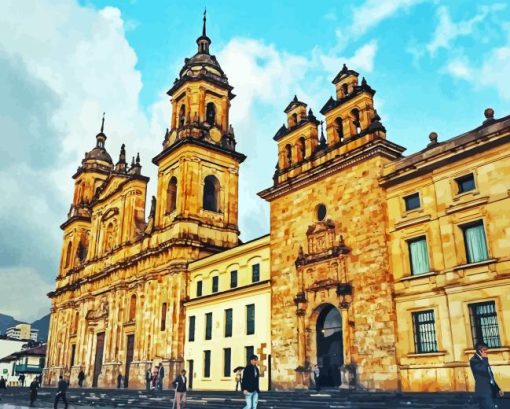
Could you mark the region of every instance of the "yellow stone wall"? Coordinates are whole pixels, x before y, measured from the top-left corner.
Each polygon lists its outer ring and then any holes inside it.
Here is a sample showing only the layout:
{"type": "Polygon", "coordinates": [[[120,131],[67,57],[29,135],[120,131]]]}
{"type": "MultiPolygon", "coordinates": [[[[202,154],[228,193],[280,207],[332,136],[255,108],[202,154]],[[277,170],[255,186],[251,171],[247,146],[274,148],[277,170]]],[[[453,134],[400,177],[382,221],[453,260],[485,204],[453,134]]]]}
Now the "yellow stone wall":
{"type": "Polygon", "coordinates": [[[231,348],[231,370],[237,367],[246,365],[245,346],[253,346],[255,351],[259,356],[259,366],[261,370],[260,385],[262,390],[268,390],[269,368],[269,356],[271,352],[270,324],[271,316],[269,236],[264,236],[227,251],[203,259],[190,264],[189,271],[188,301],[185,305],[186,313],[185,362],[190,378],[190,360],[193,360],[193,389],[218,389],[233,390],[235,386],[235,376],[231,371],[228,376],[224,376],[224,348],[231,348]],[[246,335],[246,308],[248,304],[255,304],[255,334],[246,335]],[[233,309],[232,337],[225,337],[225,311],[229,308],[233,309]],[[205,313],[212,313],[213,324],[211,340],[205,340],[205,313]],[[204,350],[211,350],[211,372],[209,378],[204,377],[204,350]],[[189,316],[195,316],[195,341],[189,341],[189,316]],[[260,265],[260,281],[252,283],[252,267],[255,263],[260,265]],[[238,287],[230,289],[230,274],[232,270],[237,270],[238,287]],[[212,276],[219,276],[219,288],[217,293],[212,293],[212,276]],[[198,280],[202,281],[203,296],[197,297],[196,289],[198,280]]]}
{"type": "MultiPolygon", "coordinates": [[[[501,136],[488,127],[476,141],[444,149],[440,157],[444,164],[413,178],[387,187],[389,248],[391,264],[395,280],[395,296],[398,330],[397,356],[400,367],[402,389],[412,391],[457,391],[474,390],[474,380],[467,362],[474,351],[469,304],[486,301],[495,301],[501,348],[489,349],[489,358],[498,382],[503,389],[510,389],[510,330],[508,318],[510,314],[510,257],[507,252],[510,244],[508,209],[510,205],[510,158],[504,145],[492,149],[489,144],[509,136],[509,130],[507,126],[501,136]],[[423,310],[434,310],[438,353],[416,354],[412,313],[423,310]],[[463,234],[460,225],[477,220],[483,220],[489,257],[487,261],[467,265],[463,234]],[[431,273],[411,276],[409,252],[406,240],[420,236],[426,236],[431,273]],[[475,190],[459,194],[455,179],[472,172],[475,177],[475,190]],[[420,208],[406,212],[403,197],[419,191],[421,202],[420,208]],[[481,151],[466,155],[473,147],[488,144],[481,151]]],[[[400,167],[397,163],[389,165],[385,171],[390,183],[392,174],[400,167]]],[[[429,161],[434,161],[433,150],[429,150],[429,161]]],[[[425,164],[416,164],[417,172],[425,164]]]]}

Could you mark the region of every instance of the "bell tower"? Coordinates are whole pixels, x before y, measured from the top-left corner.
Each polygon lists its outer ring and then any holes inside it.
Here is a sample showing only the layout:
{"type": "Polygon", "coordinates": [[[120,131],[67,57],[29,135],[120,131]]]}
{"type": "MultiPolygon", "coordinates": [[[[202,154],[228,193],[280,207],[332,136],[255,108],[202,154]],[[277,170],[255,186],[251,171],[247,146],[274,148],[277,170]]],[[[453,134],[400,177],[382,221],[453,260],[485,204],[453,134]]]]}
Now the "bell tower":
{"type": "Polygon", "coordinates": [[[190,58],[186,58],[183,66],[168,93],[171,98],[172,111],[170,129],[165,132],[162,152],[152,160],[158,167],[158,185],[154,224],[154,228],[164,232],[164,240],[189,240],[217,248],[229,248],[238,245],[238,176],[239,166],[246,157],[235,150],[236,143],[233,129],[229,122],[230,101],[235,97],[227,77],[221,68],[215,56],[210,54],[211,39],[206,34],[206,16],[204,12],[202,35],[196,40],[197,52],[190,58]]]}

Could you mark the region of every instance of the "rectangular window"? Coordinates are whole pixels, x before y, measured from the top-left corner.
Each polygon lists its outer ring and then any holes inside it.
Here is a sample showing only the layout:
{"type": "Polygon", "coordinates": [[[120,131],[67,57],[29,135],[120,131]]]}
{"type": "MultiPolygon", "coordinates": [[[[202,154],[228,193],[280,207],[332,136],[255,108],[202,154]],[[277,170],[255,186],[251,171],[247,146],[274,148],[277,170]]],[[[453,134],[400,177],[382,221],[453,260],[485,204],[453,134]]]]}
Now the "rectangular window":
{"type": "Polygon", "coordinates": [[[166,323],[167,307],[167,303],[163,303],[162,305],[161,320],[161,324],[160,328],[162,332],[163,331],[166,329],[166,323]]]}
{"type": "Polygon", "coordinates": [[[212,293],[214,293],[218,292],[218,286],[219,278],[218,276],[214,276],[212,279],[212,293]]]}
{"type": "Polygon", "coordinates": [[[232,335],[232,325],[233,311],[231,308],[225,310],[225,337],[231,337],[232,335]]]}
{"type": "Polygon", "coordinates": [[[198,297],[202,296],[202,281],[200,280],[195,284],[197,284],[196,291],[196,296],[198,297]]]}
{"type": "Polygon", "coordinates": [[[208,378],[210,377],[211,357],[211,351],[209,350],[205,350],[204,353],[204,370],[203,375],[204,373],[204,378],[208,378]]]}
{"type": "Polygon", "coordinates": [[[480,342],[484,342],[491,348],[496,348],[501,346],[499,332],[495,302],[493,301],[469,304],[470,317],[473,342],[473,346],[480,342]]]}
{"type": "Polygon", "coordinates": [[[194,341],[195,339],[195,316],[189,316],[189,326],[188,341],[194,341]]]}
{"type": "Polygon", "coordinates": [[[416,353],[425,353],[436,352],[438,351],[437,344],[435,327],[434,310],[429,310],[412,313],[413,320],[415,348],[416,353]]]}
{"type": "Polygon", "coordinates": [[[458,189],[458,194],[459,194],[471,191],[475,189],[475,185],[474,176],[472,173],[455,179],[458,189]]]}
{"type": "Polygon", "coordinates": [[[72,344],[71,355],[71,360],[70,365],[71,367],[74,366],[75,361],[76,345],[77,344],[72,344]]]}
{"type": "Polygon", "coordinates": [[[231,373],[231,348],[224,348],[224,377],[229,377],[231,373]]]}
{"type": "Polygon", "coordinates": [[[237,280],[237,276],[238,276],[237,270],[234,270],[230,272],[230,288],[236,288],[238,284],[237,280]]]}
{"type": "Polygon", "coordinates": [[[406,211],[414,210],[415,209],[420,208],[420,200],[419,193],[415,193],[404,197],[405,207],[406,211]]]}
{"type": "Polygon", "coordinates": [[[483,223],[481,220],[476,222],[472,223],[461,226],[463,231],[465,248],[467,261],[469,263],[473,263],[489,259],[488,254],[483,223]]]}
{"type": "Polygon", "coordinates": [[[250,335],[255,333],[255,304],[251,304],[246,306],[246,323],[247,335],[250,335]]]}
{"type": "Polygon", "coordinates": [[[252,265],[252,282],[254,283],[260,281],[260,264],[257,263],[257,264],[252,265]]]}
{"type": "Polygon", "coordinates": [[[207,340],[211,340],[212,338],[212,313],[206,313],[206,324],[205,339],[207,340]]]}
{"type": "Polygon", "coordinates": [[[411,275],[417,275],[429,272],[430,271],[429,262],[426,239],[425,236],[423,236],[407,241],[409,253],[411,269],[411,275]]]}
{"type": "Polygon", "coordinates": [[[246,364],[248,364],[250,360],[251,356],[253,356],[254,352],[254,346],[246,346],[245,348],[246,360],[246,364]]]}

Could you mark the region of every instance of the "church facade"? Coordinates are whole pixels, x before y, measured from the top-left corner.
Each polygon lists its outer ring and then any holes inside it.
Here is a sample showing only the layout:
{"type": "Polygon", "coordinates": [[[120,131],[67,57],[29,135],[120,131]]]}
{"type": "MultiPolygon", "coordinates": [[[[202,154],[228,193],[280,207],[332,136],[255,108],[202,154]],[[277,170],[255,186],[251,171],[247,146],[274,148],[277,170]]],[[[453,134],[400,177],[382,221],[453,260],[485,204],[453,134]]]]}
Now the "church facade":
{"type": "Polygon", "coordinates": [[[323,123],[296,96],[285,109],[286,122],[274,136],[278,154],[272,186],[258,194],[270,204],[270,235],[241,244],[238,227],[238,174],[245,156],[236,150],[236,139],[228,117],[234,89],[211,51],[204,18],[203,33],[197,40],[197,53],[188,58],[168,93],[172,104],[170,129],[165,133],[162,150],[152,161],[158,168],[157,193],[152,200],[150,214],[145,216],[147,177],[142,175],[139,156],[128,164],[124,144],[115,165],[107,150],[104,120],[94,148],[87,153],[76,173],[74,197],[67,219],[61,226],[64,236],[56,289],[50,293],[52,312],[44,383],[53,385],[62,374],[74,382],[81,369],[85,372],[85,386],[114,387],[119,372],[128,388],[145,387],[145,372],[161,362],[166,371],[165,388],[177,372],[186,368],[195,388],[229,389],[235,386],[231,367],[244,365],[249,352],[260,353],[264,388],[283,389],[308,387],[311,365],[319,364],[324,385],[384,390],[469,390],[474,386],[467,362],[476,341],[488,342],[493,369],[505,388],[510,388],[510,255],[510,219],[504,215],[510,204],[510,117],[496,119],[489,108],[480,127],[442,143],[434,132],[423,151],[404,157],[404,148],[388,140],[373,101],[375,90],[358,73],[344,66],[333,80],[335,95],[322,106],[323,123]]]}

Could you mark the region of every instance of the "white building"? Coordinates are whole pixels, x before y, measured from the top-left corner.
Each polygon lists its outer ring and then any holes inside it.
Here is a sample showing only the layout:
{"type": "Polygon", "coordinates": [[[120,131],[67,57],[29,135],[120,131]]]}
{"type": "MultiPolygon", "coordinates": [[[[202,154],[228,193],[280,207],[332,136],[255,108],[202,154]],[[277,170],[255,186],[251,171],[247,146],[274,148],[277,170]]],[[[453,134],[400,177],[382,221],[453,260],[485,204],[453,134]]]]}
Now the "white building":
{"type": "Polygon", "coordinates": [[[25,340],[30,340],[37,341],[38,337],[38,329],[32,329],[30,324],[19,324],[15,326],[8,328],[6,332],[7,337],[14,339],[25,340]]]}

